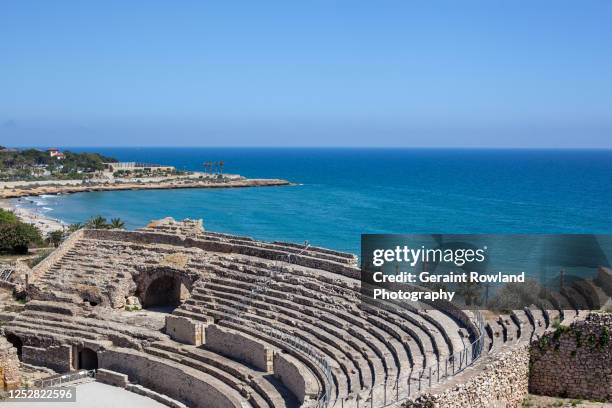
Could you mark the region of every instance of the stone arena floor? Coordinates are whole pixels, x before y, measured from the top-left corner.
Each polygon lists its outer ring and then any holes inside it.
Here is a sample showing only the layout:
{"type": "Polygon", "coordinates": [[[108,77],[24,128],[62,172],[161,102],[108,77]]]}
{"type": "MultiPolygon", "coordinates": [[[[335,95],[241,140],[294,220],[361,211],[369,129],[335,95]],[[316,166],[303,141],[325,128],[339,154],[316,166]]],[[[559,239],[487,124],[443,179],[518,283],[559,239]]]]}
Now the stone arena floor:
{"type": "Polygon", "coordinates": [[[163,408],[165,406],[149,398],[122,389],[93,381],[76,385],[76,390],[77,402],[42,402],[30,403],[22,401],[2,401],[0,404],[3,408],[24,408],[28,406],[34,406],[37,408],[115,408],[119,407],[142,408],[163,408]]]}

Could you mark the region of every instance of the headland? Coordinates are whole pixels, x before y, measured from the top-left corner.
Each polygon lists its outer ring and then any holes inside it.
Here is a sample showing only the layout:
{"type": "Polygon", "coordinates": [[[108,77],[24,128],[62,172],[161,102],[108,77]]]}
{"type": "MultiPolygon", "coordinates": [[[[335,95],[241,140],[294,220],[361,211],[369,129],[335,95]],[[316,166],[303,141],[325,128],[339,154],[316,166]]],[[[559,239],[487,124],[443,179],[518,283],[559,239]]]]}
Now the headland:
{"type": "Polygon", "coordinates": [[[7,199],[43,195],[68,194],[82,192],[105,191],[138,190],[167,189],[202,188],[234,188],[257,187],[292,185],[289,181],[281,179],[249,179],[238,176],[233,176],[217,179],[202,177],[202,178],[191,176],[180,176],[132,179],[115,179],[65,180],[29,181],[0,182],[0,199],[7,199]]]}
{"type": "Polygon", "coordinates": [[[94,191],[194,188],[232,188],[289,185],[289,181],[278,179],[248,179],[237,174],[228,174],[224,171],[225,161],[203,161],[204,172],[179,170],[172,165],[140,162],[121,162],[114,158],[95,153],[78,153],[51,148],[46,150],[5,148],[0,146],[0,199],[5,199],[48,194],[65,194],[94,191]]]}

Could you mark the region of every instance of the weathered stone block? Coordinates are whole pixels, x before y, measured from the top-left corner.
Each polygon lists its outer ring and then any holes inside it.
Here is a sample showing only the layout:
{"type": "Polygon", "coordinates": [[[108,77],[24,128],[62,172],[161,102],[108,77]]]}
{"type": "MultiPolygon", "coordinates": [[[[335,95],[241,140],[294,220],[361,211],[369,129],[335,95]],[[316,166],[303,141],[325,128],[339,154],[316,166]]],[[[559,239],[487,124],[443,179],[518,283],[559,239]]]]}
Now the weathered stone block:
{"type": "Polygon", "coordinates": [[[222,329],[215,325],[211,325],[206,328],[206,348],[233,359],[244,362],[267,372],[272,372],[273,368],[273,351],[261,342],[251,336],[226,329],[222,329]]]}
{"type": "Polygon", "coordinates": [[[127,375],[104,369],[98,369],[96,373],[96,380],[102,383],[119,387],[124,388],[128,385],[128,377],[127,375]]]}
{"type": "Polygon", "coordinates": [[[61,373],[71,371],[72,353],[72,346],[66,345],[58,345],[45,348],[26,346],[22,346],[22,359],[24,363],[40,366],[44,366],[61,373]]]}
{"type": "Polygon", "coordinates": [[[319,388],[318,383],[314,375],[295,358],[285,353],[277,352],[274,355],[274,375],[299,399],[301,403],[308,399],[314,399],[318,396],[319,388]]]}
{"type": "Polygon", "coordinates": [[[171,338],[179,342],[192,345],[199,346],[203,344],[205,340],[205,324],[201,322],[197,322],[185,317],[179,316],[167,315],[165,321],[165,331],[171,338]]]}

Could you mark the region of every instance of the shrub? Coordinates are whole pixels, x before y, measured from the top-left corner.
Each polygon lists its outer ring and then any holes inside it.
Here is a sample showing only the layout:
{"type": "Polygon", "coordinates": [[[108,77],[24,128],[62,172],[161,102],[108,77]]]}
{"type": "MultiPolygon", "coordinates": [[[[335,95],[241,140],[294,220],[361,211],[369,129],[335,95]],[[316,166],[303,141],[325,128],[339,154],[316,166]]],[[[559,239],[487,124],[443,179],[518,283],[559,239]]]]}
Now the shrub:
{"type": "Polygon", "coordinates": [[[51,232],[50,232],[47,238],[47,242],[55,247],[59,246],[59,245],[62,241],[64,237],[64,232],[61,230],[56,230],[51,232]]]}
{"type": "Polygon", "coordinates": [[[35,226],[18,221],[16,222],[10,222],[0,223],[0,250],[8,251],[17,254],[26,254],[30,245],[40,245],[43,241],[41,233],[35,226]]]}
{"type": "Polygon", "coordinates": [[[14,223],[19,221],[16,215],[11,211],[0,209],[0,224],[7,223],[14,223]]]}

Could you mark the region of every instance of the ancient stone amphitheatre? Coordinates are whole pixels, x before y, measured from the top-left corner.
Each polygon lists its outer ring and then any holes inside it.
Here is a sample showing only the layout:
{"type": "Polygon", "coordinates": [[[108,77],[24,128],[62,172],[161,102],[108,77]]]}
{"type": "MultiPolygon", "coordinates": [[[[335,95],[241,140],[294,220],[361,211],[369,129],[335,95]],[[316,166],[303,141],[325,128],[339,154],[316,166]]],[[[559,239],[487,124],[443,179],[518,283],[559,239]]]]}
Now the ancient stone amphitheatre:
{"type": "Polygon", "coordinates": [[[505,315],[486,316],[456,309],[426,311],[360,301],[360,275],[355,256],[321,248],[276,242],[261,242],[247,238],[204,231],[201,221],[163,219],[136,231],[110,230],[79,230],[28,275],[28,301],[21,311],[5,314],[4,334],[23,363],[49,368],[60,373],[78,370],[98,370],[99,379],[148,395],[170,406],[211,407],[342,407],[433,406],[433,402],[446,406],[484,406],[519,406],[528,388],[529,342],[547,330],[555,319],[568,324],[577,317],[576,310],[568,304],[514,311],[505,315]]]}

